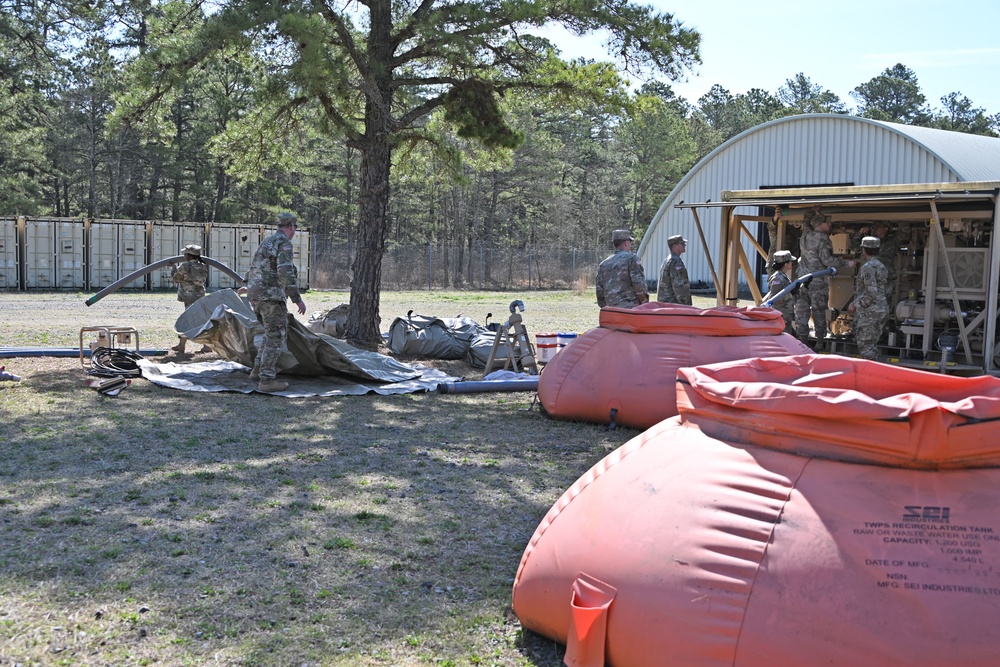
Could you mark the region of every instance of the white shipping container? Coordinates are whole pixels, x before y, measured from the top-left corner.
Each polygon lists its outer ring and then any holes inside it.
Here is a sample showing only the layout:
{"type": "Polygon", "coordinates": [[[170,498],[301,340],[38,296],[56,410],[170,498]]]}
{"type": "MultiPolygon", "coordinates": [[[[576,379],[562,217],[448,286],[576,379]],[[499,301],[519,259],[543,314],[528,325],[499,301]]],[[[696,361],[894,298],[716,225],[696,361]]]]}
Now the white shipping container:
{"type": "MultiPolygon", "coordinates": [[[[142,268],[147,266],[146,223],[118,221],[118,246],[119,250],[118,279],[126,276],[142,268]]],[[[122,289],[144,289],[146,285],[146,278],[141,278],[125,285],[122,289]]]]}
{"type": "Polygon", "coordinates": [[[50,289],[57,286],[54,257],[54,225],[48,219],[26,219],[25,224],[25,288],[35,288],[50,289]]]}
{"type": "MultiPolygon", "coordinates": [[[[209,236],[209,257],[225,264],[231,268],[235,266],[236,254],[236,228],[231,226],[212,225],[209,236]]],[[[209,290],[232,288],[236,287],[236,281],[229,275],[219,270],[209,267],[209,290]]]]}
{"type": "Polygon", "coordinates": [[[236,272],[245,277],[248,272],[257,249],[262,241],[264,236],[264,228],[257,226],[240,226],[236,228],[236,244],[235,263],[232,267],[236,272]]]}
{"type": "MultiPolygon", "coordinates": [[[[238,225],[110,220],[91,221],[63,218],[21,219],[9,217],[0,219],[0,288],[16,289],[20,288],[100,290],[156,261],[181,255],[184,247],[192,244],[202,246],[203,254],[225,264],[241,275],[246,275],[256,251],[268,230],[260,225],[238,225]]],[[[301,288],[308,289],[310,264],[309,232],[300,230],[293,241],[294,258],[301,288]]],[[[125,285],[122,289],[174,289],[169,266],[125,285]]],[[[213,290],[238,287],[237,281],[223,271],[210,268],[208,289],[213,290]]]]}
{"type": "Polygon", "coordinates": [[[54,221],[54,229],[56,234],[55,249],[55,262],[59,288],[71,288],[80,289],[84,288],[84,273],[83,268],[84,246],[84,227],[81,221],[54,221]]]}
{"type": "Polygon", "coordinates": [[[90,290],[98,290],[108,286],[118,279],[116,246],[117,248],[117,225],[109,222],[93,222],[90,226],[88,269],[88,282],[90,290]]]}
{"type": "Polygon", "coordinates": [[[17,233],[17,221],[13,218],[0,218],[0,289],[7,288],[16,289],[19,285],[19,271],[17,233]]]}
{"type": "Polygon", "coordinates": [[[293,239],[294,262],[297,272],[297,279],[298,287],[302,290],[309,289],[310,254],[310,232],[304,231],[298,231],[293,239]]]}
{"type": "MultiPolygon", "coordinates": [[[[176,223],[154,222],[152,228],[152,254],[149,262],[154,263],[166,258],[182,255],[182,249],[188,245],[204,246],[204,226],[196,223],[176,223]]],[[[151,288],[156,289],[174,289],[174,285],[171,275],[171,267],[168,266],[151,273],[151,288]]]]}

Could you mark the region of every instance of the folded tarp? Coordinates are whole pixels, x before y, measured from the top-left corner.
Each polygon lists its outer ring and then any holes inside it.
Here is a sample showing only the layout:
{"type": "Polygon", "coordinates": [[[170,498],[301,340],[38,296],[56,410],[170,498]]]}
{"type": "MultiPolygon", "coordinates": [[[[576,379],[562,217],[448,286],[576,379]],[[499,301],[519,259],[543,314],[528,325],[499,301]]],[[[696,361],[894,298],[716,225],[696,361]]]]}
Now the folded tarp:
{"type": "MultiPolygon", "coordinates": [[[[276,366],[279,373],[304,376],[344,375],[363,380],[392,383],[415,379],[421,375],[421,371],[381,354],[358,349],[342,341],[309,330],[290,313],[288,322],[287,349],[282,351],[276,366]]],[[[215,352],[224,358],[252,368],[264,332],[247,300],[241,297],[234,290],[226,289],[207,295],[187,308],[175,323],[176,333],[195,342],[211,346],[215,352]]]]}
{"type": "Polygon", "coordinates": [[[412,314],[412,310],[405,318],[396,318],[389,327],[387,345],[394,354],[439,359],[464,359],[468,354],[472,341],[489,330],[467,317],[443,318],[412,314]]]}
{"type": "MultiPolygon", "coordinates": [[[[496,333],[492,331],[486,331],[476,336],[471,343],[466,358],[469,364],[475,368],[485,368],[487,362],[490,354],[496,342],[496,333]]],[[[507,358],[509,350],[506,345],[501,344],[496,347],[495,360],[503,360],[507,358]]]]}

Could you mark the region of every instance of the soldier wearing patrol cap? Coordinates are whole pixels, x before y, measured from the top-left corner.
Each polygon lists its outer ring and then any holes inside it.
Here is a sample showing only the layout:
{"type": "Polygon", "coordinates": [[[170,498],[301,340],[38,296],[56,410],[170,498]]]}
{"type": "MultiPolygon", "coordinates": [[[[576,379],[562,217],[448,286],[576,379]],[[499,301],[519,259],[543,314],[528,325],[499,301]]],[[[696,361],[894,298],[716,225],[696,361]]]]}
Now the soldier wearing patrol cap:
{"type": "Polygon", "coordinates": [[[675,235],[668,238],[668,245],[670,253],[661,266],[657,294],[657,301],[665,303],[674,303],[692,305],[688,273],[681,256],[686,249],[686,241],[682,235],[675,235]]]}
{"type": "Polygon", "coordinates": [[[297,287],[297,270],[294,263],[294,250],[291,242],[297,232],[298,218],[294,213],[284,212],[277,215],[277,231],[264,239],[253,258],[247,276],[247,297],[264,332],[249,378],[259,380],[258,391],[265,393],[282,391],[288,388],[288,383],[277,379],[277,362],[287,343],[288,315],[287,301],[294,303],[300,316],[306,313],[306,305],[297,287]]]}
{"type": "MultiPolygon", "coordinates": [[[[828,216],[820,212],[819,207],[815,207],[804,215],[803,229],[805,230],[800,243],[801,254],[798,265],[798,278],[802,278],[811,273],[832,267],[841,270],[854,267],[856,263],[852,260],[844,260],[834,255],[830,234],[832,222],[828,216]]],[[[809,321],[811,315],[815,331],[817,352],[824,350],[826,336],[828,332],[827,316],[829,308],[829,292],[830,280],[829,276],[823,276],[814,279],[799,288],[795,306],[795,331],[801,341],[808,343],[809,321]]]]}
{"type": "Polygon", "coordinates": [[[888,305],[886,295],[888,279],[888,270],[878,257],[881,243],[877,236],[865,236],[860,243],[866,261],[859,271],[855,283],[855,297],[847,311],[854,313],[853,332],[860,356],[866,359],[877,359],[877,344],[888,316],[888,305]]]}
{"type": "MultiPolygon", "coordinates": [[[[206,294],[206,286],[208,278],[208,268],[201,257],[201,245],[188,245],[183,249],[184,261],[171,269],[171,277],[177,288],[177,300],[184,303],[185,309],[206,294]]],[[[184,336],[180,336],[178,344],[170,349],[184,354],[187,340],[184,336]]],[[[203,346],[199,352],[209,352],[213,350],[208,346],[203,346]]]]}
{"type": "MultiPolygon", "coordinates": [[[[763,297],[762,302],[767,301],[773,298],[790,284],[793,265],[796,259],[789,250],[780,250],[773,253],[772,262],[773,271],[768,280],[769,292],[763,297]]],[[[785,332],[794,335],[794,308],[795,298],[793,294],[788,293],[773,303],[772,307],[780,312],[785,324],[785,332]]]]}
{"type": "Polygon", "coordinates": [[[644,272],[638,257],[631,249],[634,238],[629,230],[613,230],[611,239],[616,251],[600,263],[597,275],[596,294],[598,305],[602,308],[606,306],[626,308],[631,308],[649,301],[644,272]]]}

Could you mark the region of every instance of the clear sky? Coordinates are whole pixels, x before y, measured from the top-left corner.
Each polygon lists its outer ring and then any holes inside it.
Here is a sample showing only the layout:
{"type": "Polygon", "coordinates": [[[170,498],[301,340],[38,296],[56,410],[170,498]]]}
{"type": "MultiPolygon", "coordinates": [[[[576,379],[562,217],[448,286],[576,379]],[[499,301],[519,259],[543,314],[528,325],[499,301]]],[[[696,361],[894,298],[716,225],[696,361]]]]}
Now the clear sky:
{"type": "MultiPolygon", "coordinates": [[[[674,92],[693,103],[713,85],[718,83],[735,95],[757,87],[775,94],[785,81],[802,72],[814,83],[836,94],[853,111],[856,105],[849,92],[899,62],[914,71],[921,89],[931,107],[941,109],[940,97],[952,92],[960,92],[990,115],[1000,113],[1000,0],[964,0],[957,2],[918,0],[837,0],[832,2],[793,0],[638,0],[638,4],[652,4],[658,11],[670,13],[685,25],[700,31],[702,63],[685,82],[671,82],[674,92]]],[[[598,58],[599,38],[585,40],[552,36],[566,57],[598,58]]]]}

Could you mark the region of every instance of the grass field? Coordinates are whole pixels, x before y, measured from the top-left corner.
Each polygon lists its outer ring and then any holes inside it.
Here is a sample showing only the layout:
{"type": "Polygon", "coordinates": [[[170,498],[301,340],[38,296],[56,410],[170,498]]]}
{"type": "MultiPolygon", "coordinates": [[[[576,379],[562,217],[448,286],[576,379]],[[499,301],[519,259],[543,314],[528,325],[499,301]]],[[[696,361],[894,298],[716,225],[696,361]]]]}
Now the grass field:
{"type": "MultiPolygon", "coordinates": [[[[4,433],[0,474],[0,665],[439,665],[560,665],[563,647],[521,629],[509,606],[511,585],[524,547],[547,509],[584,471],[638,432],[552,420],[531,409],[531,393],[439,394],[292,399],[256,394],[180,392],[139,380],[117,397],[104,397],[86,387],[78,358],[19,357],[1,360],[22,382],[0,382],[0,415],[4,433]]],[[[0,293],[0,346],[77,347],[81,326],[112,325],[136,327],[142,347],[166,347],[177,341],[171,326],[182,308],[172,294],[115,294],[87,309],[85,293],[0,293]]],[[[597,325],[598,312],[592,294],[568,291],[519,294],[438,292],[384,293],[381,330],[407,311],[449,317],[461,313],[483,322],[488,311],[503,322],[512,299],[522,299],[528,331],[584,331],[597,325]]],[[[346,293],[312,291],[304,297],[311,312],[347,302],[346,293]]],[[[447,362],[444,369],[455,375],[480,376],[460,362],[447,362]]]]}

